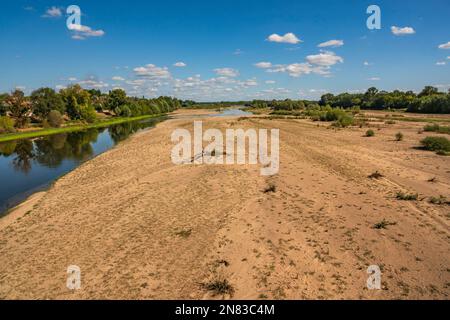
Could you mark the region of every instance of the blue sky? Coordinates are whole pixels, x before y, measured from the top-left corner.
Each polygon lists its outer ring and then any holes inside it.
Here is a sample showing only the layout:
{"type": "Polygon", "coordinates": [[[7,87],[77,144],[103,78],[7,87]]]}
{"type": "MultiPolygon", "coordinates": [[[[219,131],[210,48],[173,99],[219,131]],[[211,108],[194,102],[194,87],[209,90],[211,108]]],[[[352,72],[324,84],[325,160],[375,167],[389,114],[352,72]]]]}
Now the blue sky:
{"type": "Polygon", "coordinates": [[[310,1],[234,1],[100,1],[27,1],[3,1],[0,16],[0,92],[7,92],[18,86],[28,92],[42,86],[62,88],[72,83],[78,83],[87,88],[98,88],[106,92],[114,88],[124,88],[129,94],[148,97],[167,95],[200,101],[240,100],[281,98],[316,99],[326,92],[360,92],[372,86],[387,90],[399,89],[419,91],[424,85],[435,85],[444,91],[450,87],[450,4],[449,0],[409,1],[320,0],[310,1]],[[81,30],[69,30],[66,25],[66,7],[78,4],[82,12],[81,30]],[[381,30],[368,30],[366,8],[374,3],[381,8],[381,30]]]}

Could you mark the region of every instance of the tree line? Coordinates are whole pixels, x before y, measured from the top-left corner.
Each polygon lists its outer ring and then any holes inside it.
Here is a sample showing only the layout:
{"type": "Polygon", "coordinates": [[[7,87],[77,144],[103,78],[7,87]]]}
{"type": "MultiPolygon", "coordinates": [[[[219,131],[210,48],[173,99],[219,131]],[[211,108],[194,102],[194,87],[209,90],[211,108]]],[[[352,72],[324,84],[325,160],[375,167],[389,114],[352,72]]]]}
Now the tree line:
{"type": "Polygon", "coordinates": [[[319,101],[295,100],[285,99],[287,100],[274,100],[270,101],[260,100],[255,100],[248,105],[255,108],[269,108],[276,111],[283,110],[289,111],[315,108],[318,106],[329,106],[333,108],[352,109],[392,110],[399,109],[403,109],[408,112],[423,113],[450,113],[450,93],[439,92],[438,88],[430,86],[426,86],[418,95],[412,91],[403,91],[395,90],[391,92],[381,91],[374,87],[370,88],[364,93],[344,93],[337,95],[329,93],[323,95],[319,101]]]}
{"type": "Polygon", "coordinates": [[[450,113],[450,93],[439,92],[438,88],[430,86],[426,86],[418,95],[411,91],[405,91],[395,90],[391,92],[381,91],[374,87],[370,88],[364,93],[351,94],[349,93],[343,93],[338,95],[326,94],[321,97],[319,104],[323,106],[328,105],[332,107],[347,108],[359,107],[362,109],[383,110],[396,109],[406,109],[407,112],[426,113],[450,113]]]}
{"type": "Polygon", "coordinates": [[[9,94],[0,94],[0,132],[12,131],[16,128],[23,128],[32,123],[36,123],[51,127],[59,127],[65,121],[81,121],[89,123],[95,122],[101,114],[112,117],[132,117],[162,114],[174,111],[182,106],[182,102],[175,98],[163,96],[158,98],[152,99],[129,97],[123,89],[116,89],[106,93],[94,89],[86,90],[77,84],[68,87],[57,92],[50,88],[41,88],[32,92],[30,96],[26,96],[22,90],[15,90],[9,94]]]}

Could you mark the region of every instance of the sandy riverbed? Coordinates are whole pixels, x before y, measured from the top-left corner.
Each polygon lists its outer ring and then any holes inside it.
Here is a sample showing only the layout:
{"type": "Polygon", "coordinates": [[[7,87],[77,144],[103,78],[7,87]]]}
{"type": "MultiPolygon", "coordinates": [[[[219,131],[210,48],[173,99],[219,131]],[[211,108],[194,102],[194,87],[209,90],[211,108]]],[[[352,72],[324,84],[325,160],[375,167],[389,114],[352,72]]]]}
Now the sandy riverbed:
{"type": "Polygon", "coordinates": [[[48,192],[37,195],[0,222],[0,298],[15,299],[199,299],[212,297],[201,284],[213,279],[227,279],[234,289],[233,299],[332,299],[349,298],[356,299],[427,298],[448,299],[450,292],[450,206],[429,204],[426,197],[443,195],[450,199],[450,158],[413,148],[425,135],[416,132],[424,124],[403,122],[385,126],[372,138],[363,137],[366,128],[335,131],[305,120],[284,120],[221,118],[203,119],[205,128],[280,128],[280,173],[272,177],[261,177],[258,165],[194,165],[177,166],[171,163],[171,132],[176,128],[192,129],[192,119],[182,118],[159,123],[155,129],[138,134],[58,180],[48,192]],[[78,265],[82,272],[82,288],[74,293],[66,288],[67,269],[68,265],[78,265]],[[367,267],[371,265],[380,265],[382,272],[382,290],[366,290],[367,267]],[[419,194],[419,201],[399,201],[394,196],[399,191],[419,194]],[[384,219],[395,224],[379,230],[372,227],[384,219]],[[385,177],[374,181],[366,177],[377,170],[385,177]],[[264,189],[271,183],[276,186],[276,193],[263,193],[264,189]],[[396,142],[393,137],[400,130],[405,136],[404,141],[396,142]]]}

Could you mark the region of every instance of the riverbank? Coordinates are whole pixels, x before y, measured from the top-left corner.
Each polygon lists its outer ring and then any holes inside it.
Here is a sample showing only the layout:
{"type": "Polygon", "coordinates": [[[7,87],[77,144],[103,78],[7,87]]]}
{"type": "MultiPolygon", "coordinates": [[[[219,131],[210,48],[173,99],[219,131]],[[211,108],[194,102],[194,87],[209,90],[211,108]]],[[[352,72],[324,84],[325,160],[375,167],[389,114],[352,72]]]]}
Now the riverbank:
{"type": "Polygon", "coordinates": [[[135,117],[129,117],[125,118],[123,117],[110,119],[90,124],[83,124],[71,125],[59,128],[52,128],[44,129],[22,132],[6,134],[0,134],[0,142],[6,142],[15,140],[47,136],[56,134],[73,132],[78,131],[95,128],[100,128],[123,123],[148,119],[162,117],[167,116],[167,114],[159,114],[157,115],[150,115],[135,117]]]}
{"type": "Polygon", "coordinates": [[[191,111],[181,110],[175,113],[183,117],[160,123],[153,129],[135,135],[61,178],[23,213],[12,217],[8,223],[0,224],[0,299],[192,299],[219,298],[202,285],[226,278],[236,299],[448,299],[450,278],[448,255],[450,248],[450,226],[447,206],[429,203],[428,198],[438,195],[450,198],[450,176],[448,158],[414,148],[424,136],[416,132],[424,124],[403,122],[383,126],[372,139],[364,137],[365,128],[333,130],[306,120],[212,117],[203,119],[204,129],[213,128],[219,129],[280,128],[280,173],[272,177],[261,177],[259,165],[174,165],[171,161],[171,133],[178,128],[193,130],[191,111]],[[70,264],[80,266],[82,274],[82,288],[74,293],[66,288],[67,268],[70,264]],[[366,290],[367,267],[378,264],[382,271],[382,290],[366,290]],[[398,191],[421,194],[418,201],[400,201],[395,196],[398,191]],[[394,141],[394,135],[400,131],[404,134],[404,141],[394,141]],[[376,171],[384,175],[379,179],[367,178],[376,171]],[[268,185],[275,185],[275,192],[264,192],[268,185]],[[374,227],[383,221],[389,223],[383,228],[374,227]]]}

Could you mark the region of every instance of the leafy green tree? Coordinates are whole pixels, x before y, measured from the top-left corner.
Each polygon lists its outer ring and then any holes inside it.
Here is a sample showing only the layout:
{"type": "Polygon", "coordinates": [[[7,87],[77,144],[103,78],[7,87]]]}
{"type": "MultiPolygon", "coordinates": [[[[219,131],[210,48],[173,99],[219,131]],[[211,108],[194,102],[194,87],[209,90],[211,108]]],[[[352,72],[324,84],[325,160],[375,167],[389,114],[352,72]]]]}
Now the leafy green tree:
{"type": "Polygon", "coordinates": [[[67,113],[71,119],[77,120],[81,119],[88,120],[83,117],[86,116],[92,121],[93,116],[92,110],[96,111],[91,104],[91,97],[89,93],[77,84],[69,87],[60,91],[60,93],[64,101],[67,113]]]}
{"type": "Polygon", "coordinates": [[[116,89],[109,92],[107,103],[107,106],[109,110],[115,110],[118,108],[127,104],[127,96],[125,91],[121,89],[116,89]]]}
{"type": "Polygon", "coordinates": [[[421,92],[418,96],[420,99],[421,97],[434,95],[439,93],[438,89],[436,87],[430,86],[426,86],[421,92]]]}
{"type": "Polygon", "coordinates": [[[31,100],[33,114],[37,116],[41,119],[45,119],[49,114],[52,110],[58,111],[61,114],[65,112],[65,107],[64,102],[61,95],[57,94],[53,89],[49,88],[40,88],[40,89],[33,91],[30,98],[31,100]]]}
{"type": "Polygon", "coordinates": [[[6,98],[5,103],[9,112],[11,117],[15,120],[15,126],[19,128],[24,127],[29,120],[31,113],[31,105],[25,95],[22,90],[15,90],[6,98]]]}

